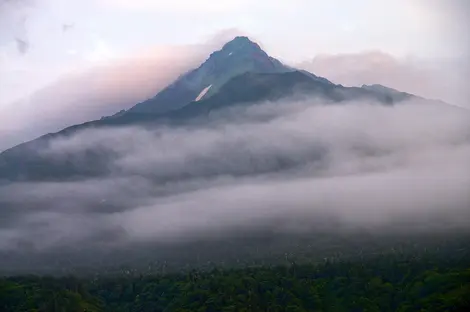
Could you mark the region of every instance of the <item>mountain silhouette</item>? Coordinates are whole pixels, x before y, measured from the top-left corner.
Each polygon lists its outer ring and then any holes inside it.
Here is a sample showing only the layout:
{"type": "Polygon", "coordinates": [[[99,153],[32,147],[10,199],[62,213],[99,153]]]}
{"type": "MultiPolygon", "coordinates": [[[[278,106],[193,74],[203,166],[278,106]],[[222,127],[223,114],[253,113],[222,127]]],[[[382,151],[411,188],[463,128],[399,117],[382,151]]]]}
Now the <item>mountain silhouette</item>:
{"type": "Polygon", "coordinates": [[[209,97],[216,92],[221,86],[234,77],[247,72],[272,73],[279,73],[293,71],[279,61],[271,57],[261,49],[259,45],[253,42],[247,37],[239,36],[224,45],[221,50],[212,53],[206,61],[197,68],[181,76],[174,82],[165,88],[152,98],[136,105],[129,110],[131,113],[162,113],[180,108],[194,100],[199,100],[209,97]]]}
{"type": "Polygon", "coordinates": [[[289,97],[306,98],[313,96],[323,99],[325,103],[333,104],[348,101],[364,100],[385,105],[394,105],[410,98],[426,102],[426,100],[413,95],[378,85],[355,87],[346,87],[335,84],[324,78],[303,70],[292,68],[271,57],[257,44],[246,37],[239,36],[224,45],[221,50],[213,52],[203,64],[183,75],[152,98],[137,104],[128,110],[121,111],[111,116],[66,128],[62,131],[41,136],[37,139],[19,145],[0,153],[0,181],[19,180],[56,180],[67,179],[79,176],[97,176],[108,173],[107,164],[112,156],[102,151],[90,151],[76,159],[75,155],[69,155],[71,159],[49,159],[43,152],[54,138],[70,136],[78,130],[105,126],[158,125],[165,123],[183,123],[206,116],[215,111],[235,106],[248,105],[269,101],[274,101],[289,97]]]}

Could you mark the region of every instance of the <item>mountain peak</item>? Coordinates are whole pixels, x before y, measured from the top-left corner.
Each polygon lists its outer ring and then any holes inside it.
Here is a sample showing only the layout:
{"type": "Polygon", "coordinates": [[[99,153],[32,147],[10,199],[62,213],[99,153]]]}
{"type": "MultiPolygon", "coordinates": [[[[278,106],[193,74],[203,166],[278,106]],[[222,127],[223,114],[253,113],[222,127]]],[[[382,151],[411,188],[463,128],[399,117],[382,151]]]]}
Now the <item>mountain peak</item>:
{"type": "Polygon", "coordinates": [[[232,78],[246,72],[261,73],[276,73],[292,71],[292,69],[286,66],[279,61],[269,56],[266,52],[262,50],[258,44],[252,41],[247,36],[238,36],[225,44],[221,49],[210,54],[207,60],[197,68],[181,76],[174,82],[151,99],[133,106],[130,111],[141,113],[163,113],[167,111],[178,109],[197,99],[207,98],[213,95],[221,86],[232,78]]]}
{"type": "Polygon", "coordinates": [[[244,36],[236,36],[235,38],[228,42],[223,46],[222,51],[226,51],[232,49],[241,49],[250,48],[257,49],[261,50],[260,46],[256,43],[250,40],[248,37],[244,36]]]}
{"type": "Polygon", "coordinates": [[[231,41],[234,42],[232,41],[245,42],[253,42],[246,36],[237,36],[231,41]]]}

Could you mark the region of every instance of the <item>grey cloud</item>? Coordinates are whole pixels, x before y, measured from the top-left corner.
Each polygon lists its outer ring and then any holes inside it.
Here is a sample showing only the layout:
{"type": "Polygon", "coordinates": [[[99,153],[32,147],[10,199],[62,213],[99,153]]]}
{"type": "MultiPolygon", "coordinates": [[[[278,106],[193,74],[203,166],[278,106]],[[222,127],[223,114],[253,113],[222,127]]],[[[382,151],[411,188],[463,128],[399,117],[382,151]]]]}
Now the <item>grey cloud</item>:
{"type": "Polygon", "coordinates": [[[411,220],[414,228],[454,227],[463,229],[470,218],[470,175],[470,116],[466,110],[445,106],[410,103],[389,107],[371,104],[323,105],[317,101],[269,103],[223,113],[215,120],[184,127],[161,126],[155,129],[131,128],[108,128],[84,130],[70,137],[56,139],[42,154],[58,159],[92,150],[103,150],[114,155],[110,162],[111,173],[100,178],[63,182],[37,182],[8,184],[0,187],[3,219],[0,249],[9,250],[25,245],[29,248],[46,249],[73,244],[92,245],[98,241],[109,244],[126,245],[141,242],[161,242],[186,241],[273,226],[282,231],[293,231],[326,225],[323,218],[331,218],[345,225],[382,226],[411,220]]]}
{"type": "Polygon", "coordinates": [[[2,35],[2,39],[7,39],[14,40],[16,36],[26,36],[27,34],[26,23],[32,10],[34,10],[36,5],[36,0],[0,0],[0,26],[2,26],[0,29],[0,34],[2,35]]]}
{"type": "Polygon", "coordinates": [[[27,41],[20,39],[16,38],[17,49],[20,54],[26,54],[29,48],[29,43],[27,41]]]}

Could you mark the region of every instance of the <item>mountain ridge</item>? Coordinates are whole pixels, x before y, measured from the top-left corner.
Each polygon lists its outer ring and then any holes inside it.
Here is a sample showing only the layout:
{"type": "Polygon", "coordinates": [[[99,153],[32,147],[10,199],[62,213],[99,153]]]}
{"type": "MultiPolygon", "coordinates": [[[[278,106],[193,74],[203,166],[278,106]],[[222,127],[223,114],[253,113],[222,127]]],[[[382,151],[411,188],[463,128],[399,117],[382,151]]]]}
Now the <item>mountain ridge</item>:
{"type": "Polygon", "coordinates": [[[210,54],[208,58],[198,67],[182,75],[168,86],[162,90],[152,98],[146,101],[137,104],[129,109],[128,112],[147,113],[162,113],[180,108],[198,97],[205,88],[209,88],[204,97],[209,97],[213,94],[225,83],[232,78],[247,71],[256,72],[283,72],[291,70],[291,69],[272,57],[262,50],[258,44],[252,41],[248,37],[242,36],[238,36],[226,43],[221,49],[210,54]]]}
{"type": "Polygon", "coordinates": [[[42,158],[40,151],[46,148],[53,138],[70,135],[81,129],[108,126],[176,124],[184,123],[195,118],[207,116],[213,111],[239,105],[250,105],[261,102],[275,101],[288,97],[296,97],[302,99],[313,96],[321,98],[330,104],[359,100],[368,100],[386,105],[393,105],[410,98],[425,100],[410,94],[381,86],[346,87],[332,83],[328,79],[317,76],[309,72],[288,67],[271,57],[256,44],[246,37],[236,37],[219,50],[212,53],[207,60],[198,67],[181,76],[174,82],[160,92],[150,101],[139,103],[127,111],[121,111],[111,116],[71,126],[57,132],[44,135],[34,140],[20,144],[0,153],[0,180],[33,179],[56,178],[61,179],[83,174],[92,174],[95,169],[99,174],[106,166],[106,157],[100,158],[99,153],[84,162],[94,164],[83,169],[67,167],[67,163],[59,164],[42,158]],[[215,78],[219,79],[217,83],[213,83],[215,78]],[[141,110],[142,105],[149,107],[141,110]]]}

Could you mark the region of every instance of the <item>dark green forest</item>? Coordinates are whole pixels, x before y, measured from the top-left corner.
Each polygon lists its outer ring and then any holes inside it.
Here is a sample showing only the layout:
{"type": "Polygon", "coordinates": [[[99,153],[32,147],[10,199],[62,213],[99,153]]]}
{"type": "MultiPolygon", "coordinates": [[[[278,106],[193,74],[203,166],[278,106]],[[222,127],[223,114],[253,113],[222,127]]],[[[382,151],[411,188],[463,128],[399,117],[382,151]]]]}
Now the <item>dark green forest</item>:
{"type": "Polygon", "coordinates": [[[60,277],[32,276],[5,277],[0,280],[0,312],[33,311],[53,312],[58,311],[82,312],[107,311],[111,312],[150,311],[383,311],[470,311],[470,265],[468,252],[464,251],[449,254],[442,251],[424,252],[418,255],[392,254],[376,256],[366,259],[326,260],[321,263],[308,263],[273,266],[263,266],[203,271],[194,270],[170,274],[130,275],[122,274],[81,278],[66,276],[60,277]]]}

